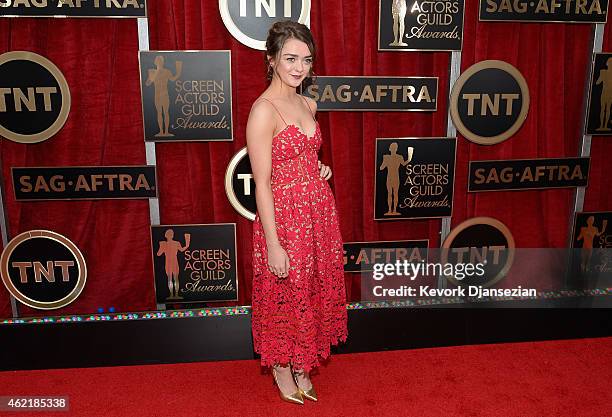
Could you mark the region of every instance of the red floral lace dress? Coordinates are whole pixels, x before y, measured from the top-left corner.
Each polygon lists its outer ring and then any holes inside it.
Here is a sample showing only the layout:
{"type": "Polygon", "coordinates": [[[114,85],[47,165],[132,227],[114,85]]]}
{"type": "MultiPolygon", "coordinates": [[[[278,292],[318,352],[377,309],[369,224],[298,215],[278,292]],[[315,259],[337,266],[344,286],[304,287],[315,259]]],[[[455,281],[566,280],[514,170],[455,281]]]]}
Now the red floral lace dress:
{"type": "Polygon", "coordinates": [[[294,368],[309,371],[330,355],[330,345],[347,340],[347,325],[346,300],[343,267],[343,248],[334,198],[328,183],[319,176],[317,153],[322,141],[320,126],[316,123],[315,133],[310,138],[294,125],[289,124],[273,138],[271,183],[274,200],[275,223],[280,243],[290,258],[290,269],[287,277],[279,278],[269,271],[264,231],[258,213],[253,224],[253,259],[254,273],[252,295],[252,329],[255,351],[261,355],[262,366],[291,363],[294,368]]]}

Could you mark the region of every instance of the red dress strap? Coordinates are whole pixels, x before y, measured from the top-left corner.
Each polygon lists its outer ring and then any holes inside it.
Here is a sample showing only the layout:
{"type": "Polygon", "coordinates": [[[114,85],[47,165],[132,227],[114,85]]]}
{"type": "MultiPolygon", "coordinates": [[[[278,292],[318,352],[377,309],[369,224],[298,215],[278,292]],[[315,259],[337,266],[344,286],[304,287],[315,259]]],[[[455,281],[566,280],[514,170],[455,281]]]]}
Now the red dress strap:
{"type": "Polygon", "coordinates": [[[316,123],[316,119],[314,114],[308,103],[308,102],[304,96],[300,94],[300,96],[304,101],[308,109],[312,116],[316,123]]]}
{"type": "Polygon", "coordinates": [[[273,102],[263,97],[261,97],[261,100],[264,100],[270,103],[279,115],[280,116],[282,120],[286,127],[287,124],[281,113],[277,107],[275,106],[273,102]]]}

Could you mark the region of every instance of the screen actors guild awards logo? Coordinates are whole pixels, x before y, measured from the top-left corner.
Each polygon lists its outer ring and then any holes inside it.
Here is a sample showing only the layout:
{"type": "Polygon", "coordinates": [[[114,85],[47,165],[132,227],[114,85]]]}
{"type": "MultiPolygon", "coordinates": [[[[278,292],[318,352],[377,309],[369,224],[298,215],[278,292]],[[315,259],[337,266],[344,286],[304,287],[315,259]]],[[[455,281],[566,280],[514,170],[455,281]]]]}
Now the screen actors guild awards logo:
{"type": "Polygon", "coordinates": [[[577,213],[574,223],[573,242],[572,246],[576,248],[575,258],[577,258],[575,264],[579,266],[580,275],[591,277],[605,275],[609,278],[612,274],[612,233],[608,226],[609,220],[612,219],[612,212],[584,212],[577,213]]]}
{"type": "Polygon", "coordinates": [[[406,0],[392,0],[391,8],[393,20],[393,28],[394,40],[388,46],[407,46],[407,43],[403,42],[405,29],[405,20],[407,9],[406,0]]]}
{"type": "Polygon", "coordinates": [[[155,137],[173,137],[174,135],[170,133],[168,129],[170,122],[170,117],[169,113],[170,105],[170,97],[168,91],[168,83],[176,81],[180,76],[182,68],[182,61],[175,61],[176,70],[174,75],[170,70],[164,68],[164,55],[157,55],[155,58],[155,69],[147,69],[148,77],[145,83],[146,86],[154,85],[155,95],[155,108],[157,112],[157,121],[159,128],[159,132],[155,134],[155,137]]]}
{"type": "Polygon", "coordinates": [[[609,288],[612,282],[612,231],[609,225],[612,220],[612,212],[579,212],[575,215],[572,234],[570,265],[567,278],[568,287],[574,289],[609,288]]]}
{"type": "Polygon", "coordinates": [[[158,304],[224,301],[235,301],[238,297],[238,292],[235,223],[219,224],[187,225],[167,225],[151,227],[152,251],[155,279],[156,300],[158,304]]]}
{"type": "Polygon", "coordinates": [[[596,131],[610,131],[609,122],[610,124],[610,109],[612,105],[612,57],[607,60],[606,68],[599,71],[599,76],[596,82],[596,85],[602,84],[602,90],[600,100],[600,124],[596,131]]]}
{"type": "Polygon", "coordinates": [[[169,296],[165,300],[181,300],[184,298],[179,295],[180,284],[179,281],[179,269],[178,252],[185,252],[189,247],[191,236],[189,233],[184,234],[185,246],[182,246],[179,241],[174,240],[174,231],[171,229],[167,229],[164,235],[166,240],[158,242],[159,248],[156,255],[159,256],[163,256],[165,260],[165,270],[168,281],[169,296]]]}
{"type": "Polygon", "coordinates": [[[213,50],[209,51],[141,51],[139,55],[145,141],[225,141],[233,139],[231,92],[230,51],[213,50]]]}
{"type": "Polygon", "coordinates": [[[452,197],[453,191],[456,138],[377,138],[376,147],[376,154],[374,210],[375,220],[388,220],[414,218],[429,218],[450,216],[452,212],[452,197]]]}
{"type": "Polygon", "coordinates": [[[587,135],[609,135],[612,130],[611,124],[612,94],[612,53],[596,53],[593,58],[593,69],[591,78],[587,119],[585,130],[587,135]]]}
{"type": "Polygon", "coordinates": [[[397,142],[393,142],[389,147],[390,153],[383,156],[383,161],[379,169],[382,170],[387,169],[387,175],[386,181],[387,191],[387,201],[388,209],[384,216],[392,216],[401,215],[397,210],[400,181],[399,174],[400,166],[405,166],[412,160],[412,156],[414,151],[414,147],[408,147],[407,157],[405,161],[402,155],[397,154],[397,150],[398,146],[397,142]]]}
{"type": "Polygon", "coordinates": [[[378,49],[382,51],[448,51],[461,50],[462,43],[464,0],[443,0],[429,1],[413,0],[409,2],[405,0],[379,0],[379,18],[378,49]]]}
{"type": "Polygon", "coordinates": [[[62,128],[68,117],[71,104],[70,92],[66,80],[60,70],[48,59],[32,52],[17,51],[0,54],[0,136],[18,143],[37,143],[48,139],[54,135],[62,128]]]}

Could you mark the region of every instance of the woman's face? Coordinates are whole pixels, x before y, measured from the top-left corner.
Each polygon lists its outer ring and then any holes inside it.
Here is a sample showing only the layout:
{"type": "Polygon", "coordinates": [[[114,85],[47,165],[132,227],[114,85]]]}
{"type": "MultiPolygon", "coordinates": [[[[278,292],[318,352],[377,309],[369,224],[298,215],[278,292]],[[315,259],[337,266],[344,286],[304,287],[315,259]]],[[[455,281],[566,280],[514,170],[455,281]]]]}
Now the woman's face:
{"type": "Polygon", "coordinates": [[[312,66],[312,56],[307,44],[297,39],[292,38],[286,40],[283,47],[278,56],[278,60],[272,58],[271,63],[274,67],[274,72],[280,78],[282,82],[292,87],[297,88],[308,75],[312,66]]]}

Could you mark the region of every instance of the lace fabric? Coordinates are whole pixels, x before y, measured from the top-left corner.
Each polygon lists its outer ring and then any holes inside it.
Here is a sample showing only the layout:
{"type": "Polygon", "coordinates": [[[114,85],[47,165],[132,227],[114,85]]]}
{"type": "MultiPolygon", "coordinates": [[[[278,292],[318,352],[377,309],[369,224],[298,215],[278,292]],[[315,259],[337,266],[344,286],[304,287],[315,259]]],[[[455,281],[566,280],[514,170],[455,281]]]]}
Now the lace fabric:
{"type": "Polygon", "coordinates": [[[268,270],[266,240],[258,213],[253,224],[253,258],[254,272],[252,296],[252,328],[255,351],[260,354],[263,366],[291,363],[295,369],[311,370],[330,355],[330,346],[347,340],[347,319],[343,264],[343,249],[336,207],[332,192],[327,182],[319,177],[317,153],[322,141],[320,129],[317,122],[314,135],[309,137],[292,124],[288,125],[273,138],[272,151],[272,185],[276,226],[280,244],[286,250],[290,260],[290,269],[287,278],[278,278],[268,270]]]}

